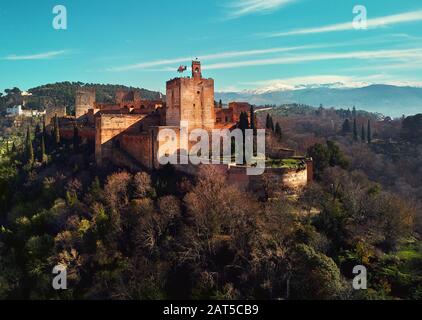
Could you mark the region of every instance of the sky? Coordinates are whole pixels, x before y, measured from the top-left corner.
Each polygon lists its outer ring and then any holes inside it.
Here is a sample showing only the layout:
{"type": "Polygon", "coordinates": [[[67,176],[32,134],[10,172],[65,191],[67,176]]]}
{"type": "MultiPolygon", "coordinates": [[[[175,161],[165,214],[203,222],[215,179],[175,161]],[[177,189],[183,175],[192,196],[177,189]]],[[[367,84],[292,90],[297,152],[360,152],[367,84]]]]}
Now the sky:
{"type": "Polygon", "coordinates": [[[190,60],[198,58],[202,61],[204,76],[215,78],[216,91],[236,91],[256,89],[294,88],[301,85],[312,84],[341,83],[353,87],[376,83],[422,86],[422,0],[404,0],[398,1],[376,0],[361,1],[345,0],[144,0],[15,0],[0,2],[0,90],[17,86],[24,90],[43,84],[64,81],[75,81],[129,85],[164,92],[166,81],[178,76],[177,69],[180,65],[190,65],[190,60]],[[53,29],[53,8],[58,5],[65,6],[67,15],[67,30],[53,29]],[[356,17],[361,17],[362,11],[353,12],[357,5],[364,6],[367,16],[366,29],[355,29],[353,22],[356,17]]]}

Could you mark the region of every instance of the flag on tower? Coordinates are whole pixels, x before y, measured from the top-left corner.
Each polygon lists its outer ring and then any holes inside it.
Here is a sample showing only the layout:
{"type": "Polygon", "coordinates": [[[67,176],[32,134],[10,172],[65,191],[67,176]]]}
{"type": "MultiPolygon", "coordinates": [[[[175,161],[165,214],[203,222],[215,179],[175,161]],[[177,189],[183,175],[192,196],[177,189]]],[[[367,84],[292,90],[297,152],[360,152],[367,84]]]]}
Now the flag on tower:
{"type": "Polygon", "coordinates": [[[178,72],[181,73],[185,72],[187,70],[187,66],[185,66],[181,65],[178,69],[178,72]]]}

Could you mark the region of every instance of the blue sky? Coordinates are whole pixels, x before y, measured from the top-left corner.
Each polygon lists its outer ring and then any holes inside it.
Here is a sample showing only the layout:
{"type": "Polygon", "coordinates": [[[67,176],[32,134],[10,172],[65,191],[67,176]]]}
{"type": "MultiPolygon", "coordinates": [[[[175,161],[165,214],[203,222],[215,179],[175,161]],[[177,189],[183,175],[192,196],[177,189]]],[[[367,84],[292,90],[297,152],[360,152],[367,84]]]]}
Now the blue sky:
{"type": "Polygon", "coordinates": [[[311,0],[113,0],[17,0],[0,2],[0,90],[17,86],[24,89],[51,82],[70,81],[122,84],[163,91],[167,80],[177,76],[177,66],[189,63],[189,59],[199,57],[203,63],[205,76],[216,79],[216,90],[225,91],[262,88],[289,88],[304,84],[316,84],[342,82],[349,86],[359,86],[371,83],[378,83],[422,85],[422,2],[418,0],[389,1],[385,0],[353,1],[311,0]],[[52,27],[53,15],[52,10],[55,5],[63,5],[67,8],[68,30],[56,30],[52,27]],[[357,4],[367,7],[368,30],[356,30],[352,27],[353,9],[357,4]]]}

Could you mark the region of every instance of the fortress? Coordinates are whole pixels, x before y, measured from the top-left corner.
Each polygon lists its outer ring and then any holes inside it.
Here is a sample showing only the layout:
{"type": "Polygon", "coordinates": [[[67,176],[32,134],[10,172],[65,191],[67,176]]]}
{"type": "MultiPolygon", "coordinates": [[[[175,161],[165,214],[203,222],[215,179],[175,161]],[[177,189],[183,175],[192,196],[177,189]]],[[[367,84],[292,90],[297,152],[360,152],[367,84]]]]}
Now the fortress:
{"type": "MultiPolygon", "coordinates": [[[[96,93],[93,89],[84,87],[77,90],[75,100],[75,118],[62,118],[60,122],[62,136],[66,139],[73,139],[75,124],[78,128],[78,133],[83,140],[95,143],[95,158],[98,166],[106,166],[110,164],[127,168],[134,171],[143,169],[154,170],[161,168],[158,157],[158,151],[164,142],[158,140],[160,130],[171,129],[177,133],[177,138],[172,141],[165,141],[166,145],[174,143],[174,150],[180,151],[180,131],[183,123],[188,124],[189,131],[196,129],[203,129],[210,132],[216,129],[236,130],[242,113],[250,114],[251,106],[246,102],[230,102],[228,108],[224,108],[215,102],[214,91],[214,80],[203,77],[200,61],[192,61],[192,76],[175,78],[166,83],[166,101],[145,100],[135,91],[116,91],[115,102],[111,104],[96,103],[96,93]]],[[[294,157],[298,167],[272,167],[267,169],[262,177],[250,177],[246,175],[246,166],[234,164],[217,165],[222,172],[227,175],[229,181],[245,189],[261,189],[264,181],[271,180],[282,189],[300,189],[307,185],[312,178],[312,162],[302,157],[294,157]]],[[[175,169],[190,174],[195,175],[198,169],[192,165],[178,165],[175,169]]]]}

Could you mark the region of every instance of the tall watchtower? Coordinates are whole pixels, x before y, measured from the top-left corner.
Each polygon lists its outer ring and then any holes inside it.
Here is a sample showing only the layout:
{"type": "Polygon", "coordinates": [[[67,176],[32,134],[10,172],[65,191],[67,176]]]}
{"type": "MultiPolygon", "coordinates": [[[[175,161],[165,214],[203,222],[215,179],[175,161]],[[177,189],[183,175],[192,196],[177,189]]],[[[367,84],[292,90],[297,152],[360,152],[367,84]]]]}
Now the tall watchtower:
{"type": "Polygon", "coordinates": [[[215,121],[214,85],[214,79],[207,79],[202,77],[201,61],[192,61],[192,78],[177,78],[167,82],[167,87],[166,96],[167,100],[166,121],[166,126],[180,126],[182,121],[188,123],[189,130],[198,129],[203,129],[210,130],[214,129],[215,121]]]}
{"type": "Polygon", "coordinates": [[[94,109],[95,108],[96,98],[96,92],[94,88],[79,88],[81,89],[77,89],[76,93],[75,102],[75,114],[77,119],[81,118],[82,117],[87,114],[90,109],[94,109]]]}
{"type": "Polygon", "coordinates": [[[192,61],[192,78],[199,80],[202,78],[201,62],[199,61],[192,61]]]}

